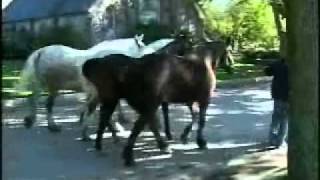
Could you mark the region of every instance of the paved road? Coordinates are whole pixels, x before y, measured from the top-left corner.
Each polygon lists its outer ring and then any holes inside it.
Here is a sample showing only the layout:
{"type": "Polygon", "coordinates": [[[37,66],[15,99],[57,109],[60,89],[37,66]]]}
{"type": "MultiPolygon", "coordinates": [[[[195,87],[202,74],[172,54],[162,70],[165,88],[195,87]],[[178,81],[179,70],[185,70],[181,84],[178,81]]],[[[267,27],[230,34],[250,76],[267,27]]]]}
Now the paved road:
{"type": "MultiPolygon", "coordinates": [[[[178,138],[184,127],[191,119],[187,107],[178,105],[170,105],[171,122],[174,132],[175,140],[169,143],[174,152],[170,155],[161,155],[155,145],[154,139],[148,129],[140,136],[135,149],[136,166],[131,168],[124,167],[120,155],[129,132],[125,131],[120,134],[121,140],[119,144],[113,144],[109,133],[105,133],[104,146],[102,153],[93,151],[93,142],[82,142],[77,140],[80,136],[80,128],[77,121],[80,107],[83,103],[82,94],[65,95],[58,98],[54,110],[55,118],[63,127],[63,132],[54,134],[47,131],[46,127],[43,102],[39,109],[39,120],[33,129],[25,129],[22,125],[22,118],[25,112],[26,105],[23,101],[14,107],[10,101],[3,102],[3,156],[3,179],[13,180],[28,179],[38,180],[51,179],[91,180],[114,179],[186,179],[206,176],[210,172],[216,169],[227,167],[232,160],[254,151],[265,141],[271,117],[272,103],[269,92],[269,84],[262,84],[255,87],[249,87],[233,89],[219,89],[212,101],[207,112],[207,122],[205,130],[209,149],[205,151],[199,151],[195,143],[193,134],[191,141],[188,145],[184,145],[179,142],[178,138]]],[[[127,107],[126,117],[133,118],[137,115],[127,107]]],[[[92,123],[91,131],[94,135],[95,123],[92,123]]],[[[129,123],[125,129],[130,129],[133,125],[129,123]]]]}

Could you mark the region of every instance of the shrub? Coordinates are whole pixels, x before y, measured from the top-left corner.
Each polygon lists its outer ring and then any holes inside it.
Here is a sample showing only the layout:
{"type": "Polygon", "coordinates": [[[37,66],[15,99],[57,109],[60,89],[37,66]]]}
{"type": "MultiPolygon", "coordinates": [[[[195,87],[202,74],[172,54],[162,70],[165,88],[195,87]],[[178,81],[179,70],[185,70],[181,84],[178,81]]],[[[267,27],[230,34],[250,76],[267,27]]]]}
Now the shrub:
{"type": "Polygon", "coordinates": [[[67,46],[68,46],[79,49],[85,49],[89,47],[89,39],[85,37],[83,33],[77,30],[71,26],[69,25],[65,25],[67,26],[59,27],[54,27],[48,28],[41,33],[38,34],[34,40],[32,44],[32,48],[35,49],[54,44],[61,44],[67,46]]]}
{"type": "Polygon", "coordinates": [[[245,50],[241,52],[242,56],[241,61],[248,63],[255,63],[257,59],[279,59],[280,57],[280,56],[279,52],[274,50],[266,51],[261,50],[257,51],[251,50],[245,50]]]}
{"type": "Polygon", "coordinates": [[[2,55],[3,55],[3,59],[21,58],[25,58],[32,49],[31,47],[32,39],[32,34],[25,31],[21,31],[23,32],[10,33],[6,34],[6,38],[2,40],[4,52],[2,55]]]}
{"type": "Polygon", "coordinates": [[[279,56],[280,56],[278,51],[273,50],[269,51],[256,51],[244,50],[246,51],[242,51],[242,55],[243,54],[245,58],[255,59],[259,58],[262,59],[266,59],[279,58],[279,56]]]}

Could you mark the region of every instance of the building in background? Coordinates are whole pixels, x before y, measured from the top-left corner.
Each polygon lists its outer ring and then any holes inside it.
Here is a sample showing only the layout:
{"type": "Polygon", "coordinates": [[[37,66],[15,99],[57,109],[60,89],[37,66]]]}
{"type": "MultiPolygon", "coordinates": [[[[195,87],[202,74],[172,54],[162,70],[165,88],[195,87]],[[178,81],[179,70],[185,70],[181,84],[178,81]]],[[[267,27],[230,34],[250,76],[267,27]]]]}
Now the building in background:
{"type": "Polygon", "coordinates": [[[196,16],[187,4],[185,0],[13,0],[3,11],[2,24],[2,28],[5,38],[9,38],[9,34],[13,35],[20,32],[31,32],[35,34],[45,31],[49,27],[69,25],[82,32],[84,36],[89,37],[91,45],[95,44],[104,40],[125,37],[130,30],[134,29],[137,24],[144,24],[155,23],[162,25],[169,26],[174,29],[187,29],[196,33],[198,32],[198,24],[196,16]]]}

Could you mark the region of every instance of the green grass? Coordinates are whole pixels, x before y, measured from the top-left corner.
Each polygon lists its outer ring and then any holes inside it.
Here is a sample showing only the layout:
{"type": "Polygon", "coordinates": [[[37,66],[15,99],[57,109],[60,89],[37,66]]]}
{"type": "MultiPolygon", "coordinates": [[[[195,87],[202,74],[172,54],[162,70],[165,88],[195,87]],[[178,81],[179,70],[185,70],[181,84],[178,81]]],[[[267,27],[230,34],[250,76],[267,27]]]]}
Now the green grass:
{"type": "MultiPolygon", "coordinates": [[[[22,70],[24,63],[23,61],[3,61],[2,64],[2,95],[5,99],[17,97],[23,97],[30,95],[30,92],[25,92],[21,93],[20,92],[18,96],[15,92],[14,85],[19,79],[20,71],[22,70]]],[[[238,63],[234,65],[234,72],[233,74],[229,74],[222,69],[218,69],[217,78],[219,83],[220,80],[221,81],[235,79],[251,78],[254,77],[263,76],[263,66],[251,64],[242,64],[238,63]]]]}
{"type": "MultiPolygon", "coordinates": [[[[20,72],[23,67],[24,63],[23,61],[12,60],[8,61],[4,60],[3,62],[2,60],[2,97],[5,99],[16,97],[14,94],[15,94],[15,90],[14,87],[15,83],[17,83],[19,79],[20,72]]],[[[24,96],[25,96],[25,94],[21,94],[24,96]]]]}
{"type": "Polygon", "coordinates": [[[222,69],[218,69],[217,74],[217,78],[218,82],[221,81],[226,80],[237,79],[250,78],[262,76],[264,75],[263,71],[264,67],[260,65],[250,64],[244,64],[236,63],[234,66],[234,72],[233,74],[229,74],[222,69]]]}

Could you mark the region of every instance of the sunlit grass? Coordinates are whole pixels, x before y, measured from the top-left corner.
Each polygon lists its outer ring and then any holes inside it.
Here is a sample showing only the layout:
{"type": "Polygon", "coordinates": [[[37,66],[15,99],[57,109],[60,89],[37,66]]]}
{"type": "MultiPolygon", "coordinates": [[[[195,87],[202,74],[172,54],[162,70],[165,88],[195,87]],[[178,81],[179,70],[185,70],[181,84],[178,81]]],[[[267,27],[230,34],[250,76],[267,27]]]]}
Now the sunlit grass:
{"type": "Polygon", "coordinates": [[[1,77],[2,83],[2,97],[5,99],[17,97],[25,97],[31,94],[31,92],[26,92],[16,93],[15,87],[14,87],[20,78],[20,74],[21,70],[23,67],[24,63],[23,61],[9,60],[4,60],[2,63],[2,79],[1,77]]]}
{"type": "Polygon", "coordinates": [[[18,80],[21,78],[17,76],[4,76],[3,75],[2,80],[18,80]]]}
{"type": "Polygon", "coordinates": [[[264,76],[263,70],[264,68],[264,66],[252,64],[243,64],[237,63],[233,65],[234,71],[234,73],[233,74],[229,74],[222,69],[218,69],[217,74],[217,78],[218,82],[225,80],[237,79],[250,78],[262,76],[264,76]]]}

